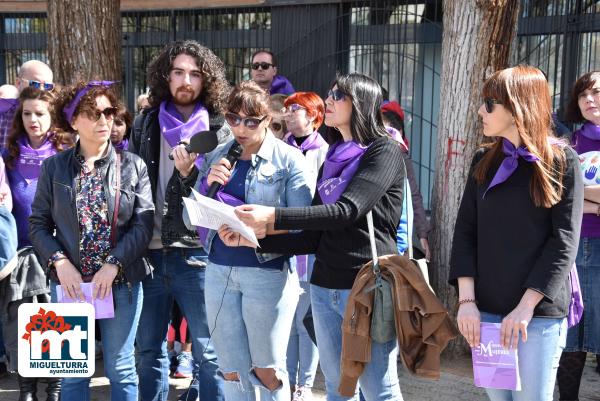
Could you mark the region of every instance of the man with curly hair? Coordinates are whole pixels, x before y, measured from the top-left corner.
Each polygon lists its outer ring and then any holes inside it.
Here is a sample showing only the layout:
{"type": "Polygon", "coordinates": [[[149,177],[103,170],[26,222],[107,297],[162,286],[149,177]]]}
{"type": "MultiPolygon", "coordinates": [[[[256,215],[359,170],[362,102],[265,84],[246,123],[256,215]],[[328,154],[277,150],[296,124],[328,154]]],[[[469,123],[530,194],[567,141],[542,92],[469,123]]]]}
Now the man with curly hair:
{"type": "MultiPolygon", "coordinates": [[[[139,357],[138,370],[140,382],[140,396],[142,400],[168,400],[168,386],[169,365],[166,348],[166,337],[172,304],[176,301],[187,320],[192,340],[192,352],[195,365],[195,377],[199,382],[199,395],[201,400],[223,400],[222,379],[217,373],[218,366],[215,353],[209,340],[210,335],[206,317],[204,298],[204,283],[207,254],[201,246],[196,232],[188,230],[182,220],[181,194],[173,192],[170,180],[196,180],[199,171],[193,164],[189,176],[183,177],[174,170],[175,162],[181,158],[195,157],[176,146],[196,133],[208,130],[219,130],[220,142],[229,139],[230,130],[224,126],[223,113],[229,90],[222,61],[210,50],[192,40],[174,42],[164,47],[148,66],[149,106],[136,118],[128,150],[140,155],[147,164],[156,209],[153,235],[147,255],[155,271],[143,281],[144,301],[136,340],[139,357]],[[174,160],[168,159],[175,147],[174,160]]],[[[196,160],[196,165],[201,165],[203,158],[201,154],[196,160]]],[[[184,399],[195,400],[197,396],[190,397],[186,394],[184,399]]]]}

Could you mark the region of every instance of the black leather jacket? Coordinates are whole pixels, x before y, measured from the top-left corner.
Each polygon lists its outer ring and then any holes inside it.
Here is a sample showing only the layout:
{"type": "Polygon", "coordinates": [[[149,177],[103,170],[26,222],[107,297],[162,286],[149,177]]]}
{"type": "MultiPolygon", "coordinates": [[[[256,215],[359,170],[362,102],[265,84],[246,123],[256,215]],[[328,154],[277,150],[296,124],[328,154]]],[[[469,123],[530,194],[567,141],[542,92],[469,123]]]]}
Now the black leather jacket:
{"type": "MultiPolygon", "coordinates": [[[[183,211],[182,196],[189,196],[190,188],[198,177],[198,170],[194,168],[191,175],[183,179],[175,168],[167,186],[164,205],[156,205],[156,213],[162,212],[161,237],[162,245],[167,248],[175,243],[179,246],[194,247],[200,247],[197,230],[187,230],[182,218],[183,211]],[[183,188],[188,188],[187,193],[183,192],[183,188]]],[[[128,150],[140,156],[148,166],[148,172],[152,190],[152,200],[156,202],[156,192],[159,170],[161,136],[158,115],[159,107],[144,110],[135,120],[129,144],[128,150]]],[[[209,113],[209,130],[218,131],[218,143],[228,142],[232,134],[222,115],[209,113]]]]}
{"type": "MultiPolygon", "coordinates": [[[[36,195],[32,204],[32,213],[29,218],[29,231],[30,239],[43,264],[47,262],[53,253],[60,250],[66,255],[76,268],[80,269],[79,238],[80,233],[76,202],[76,179],[79,175],[82,167],[75,156],[79,149],[79,143],[75,148],[56,154],[43,162],[38,182],[36,195]]],[[[129,283],[143,280],[149,272],[149,266],[142,260],[152,236],[154,209],[146,166],[140,158],[128,152],[122,152],[121,167],[121,193],[119,205],[117,228],[118,233],[116,247],[109,253],[118,259],[123,266],[125,277],[129,283]]],[[[103,178],[108,208],[108,218],[112,225],[116,184],[115,166],[116,162],[116,152],[110,144],[106,163],[99,167],[103,178]]]]}

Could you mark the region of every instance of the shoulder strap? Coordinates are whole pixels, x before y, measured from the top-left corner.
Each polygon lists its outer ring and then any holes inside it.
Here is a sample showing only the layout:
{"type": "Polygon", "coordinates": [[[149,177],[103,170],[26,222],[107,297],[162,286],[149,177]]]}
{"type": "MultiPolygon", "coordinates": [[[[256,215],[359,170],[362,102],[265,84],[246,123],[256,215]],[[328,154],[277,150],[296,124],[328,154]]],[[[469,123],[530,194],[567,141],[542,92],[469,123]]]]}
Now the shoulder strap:
{"type": "Polygon", "coordinates": [[[112,248],[116,247],[117,235],[117,229],[119,206],[120,202],[121,184],[121,154],[117,152],[116,155],[116,172],[116,183],[114,204],[113,217],[111,227],[111,244],[112,248]]]}

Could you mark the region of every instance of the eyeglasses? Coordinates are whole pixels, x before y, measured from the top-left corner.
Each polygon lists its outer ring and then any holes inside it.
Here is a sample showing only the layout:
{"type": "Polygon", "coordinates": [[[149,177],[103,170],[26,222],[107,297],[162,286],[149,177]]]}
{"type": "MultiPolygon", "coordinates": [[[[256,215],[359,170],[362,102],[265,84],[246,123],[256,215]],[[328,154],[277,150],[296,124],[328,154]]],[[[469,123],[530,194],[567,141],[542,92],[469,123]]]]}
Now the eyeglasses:
{"type": "Polygon", "coordinates": [[[486,111],[488,114],[493,112],[494,108],[494,104],[501,104],[501,102],[499,100],[491,98],[486,98],[485,100],[484,98],[484,103],[486,111]]]}
{"type": "Polygon", "coordinates": [[[284,113],[293,113],[299,110],[306,110],[306,108],[298,104],[294,103],[289,105],[288,106],[281,109],[281,112],[284,113]]]}
{"type": "Polygon", "coordinates": [[[258,70],[259,69],[263,70],[267,70],[271,67],[274,67],[274,64],[272,64],[265,62],[259,62],[261,63],[256,62],[251,64],[251,68],[254,70],[258,70]]]}
{"type": "Polygon", "coordinates": [[[274,131],[279,131],[283,129],[283,125],[281,123],[277,122],[273,122],[270,124],[270,128],[274,131]]]}
{"type": "Polygon", "coordinates": [[[114,119],[116,115],[118,110],[117,107],[108,107],[101,111],[96,109],[88,115],[92,120],[97,121],[101,118],[103,114],[107,120],[112,120],[114,119]]]}
{"type": "Polygon", "coordinates": [[[231,112],[225,113],[225,118],[228,124],[232,127],[236,127],[243,123],[243,125],[252,130],[257,129],[260,124],[268,117],[264,115],[262,118],[254,117],[247,117],[245,118],[231,112]]]}
{"type": "Polygon", "coordinates": [[[41,89],[46,91],[50,91],[54,89],[55,85],[56,84],[50,83],[43,83],[38,81],[32,80],[27,80],[28,82],[28,86],[33,87],[37,89],[41,89]]]}
{"type": "Polygon", "coordinates": [[[328,97],[330,97],[335,101],[342,101],[346,98],[346,94],[342,91],[339,89],[332,89],[328,91],[328,97]]]}

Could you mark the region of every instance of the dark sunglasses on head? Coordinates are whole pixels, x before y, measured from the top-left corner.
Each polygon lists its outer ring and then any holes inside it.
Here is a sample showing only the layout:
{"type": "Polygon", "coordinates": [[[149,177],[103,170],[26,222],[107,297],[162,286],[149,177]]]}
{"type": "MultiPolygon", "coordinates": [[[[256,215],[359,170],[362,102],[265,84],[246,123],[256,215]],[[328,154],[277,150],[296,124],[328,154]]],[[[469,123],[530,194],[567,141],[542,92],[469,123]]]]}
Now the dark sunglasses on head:
{"type": "Polygon", "coordinates": [[[305,110],[305,107],[295,103],[289,105],[288,106],[283,108],[282,111],[284,113],[293,113],[299,110],[305,110]]]}
{"type": "Polygon", "coordinates": [[[30,88],[31,87],[33,87],[37,89],[41,89],[47,91],[54,89],[55,85],[52,83],[42,83],[38,81],[32,80],[28,80],[30,88]]]}
{"type": "Polygon", "coordinates": [[[243,125],[252,130],[257,129],[261,122],[267,118],[267,116],[263,116],[262,118],[254,117],[243,117],[231,112],[225,113],[225,118],[228,124],[232,127],[236,127],[243,123],[243,125]]]}
{"type": "Polygon", "coordinates": [[[108,107],[101,111],[96,109],[92,115],[90,116],[94,121],[98,121],[101,117],[103,115],[105,116],[106,120],[110,120],[114,119],[117,113],[117,107],[108,107]]]}
{"type": "Polygon", "coordinates": [[[339,89],[332,89],[328,91],[328,97],[330,97],[335,101],[341,101],[345,99],[346,95],[344,92],[339,89]]]}
{"type": "Polygon", "coordinates": [[[270,128],[274,131],[278,131],[282,130],[283,126],[281,123],[277,122],[272,122],[270,126],[270,128]]]}
{"type": "Polygon", "coordinates": [[[265,62],[259,62],[261,63],[256,62],[251,64],[251,68],[254,70],[258,70],[259,68],[263,70],[266,70],[275,65],[265,62]]]}
{"type": "Polygon", "coordinates": [[[500,104],[502,103],[498,100],[491,98],[485,98],[484,101],[485,108],[487,113],[492,113],[494,109],[494,104],[500,104]]]}

